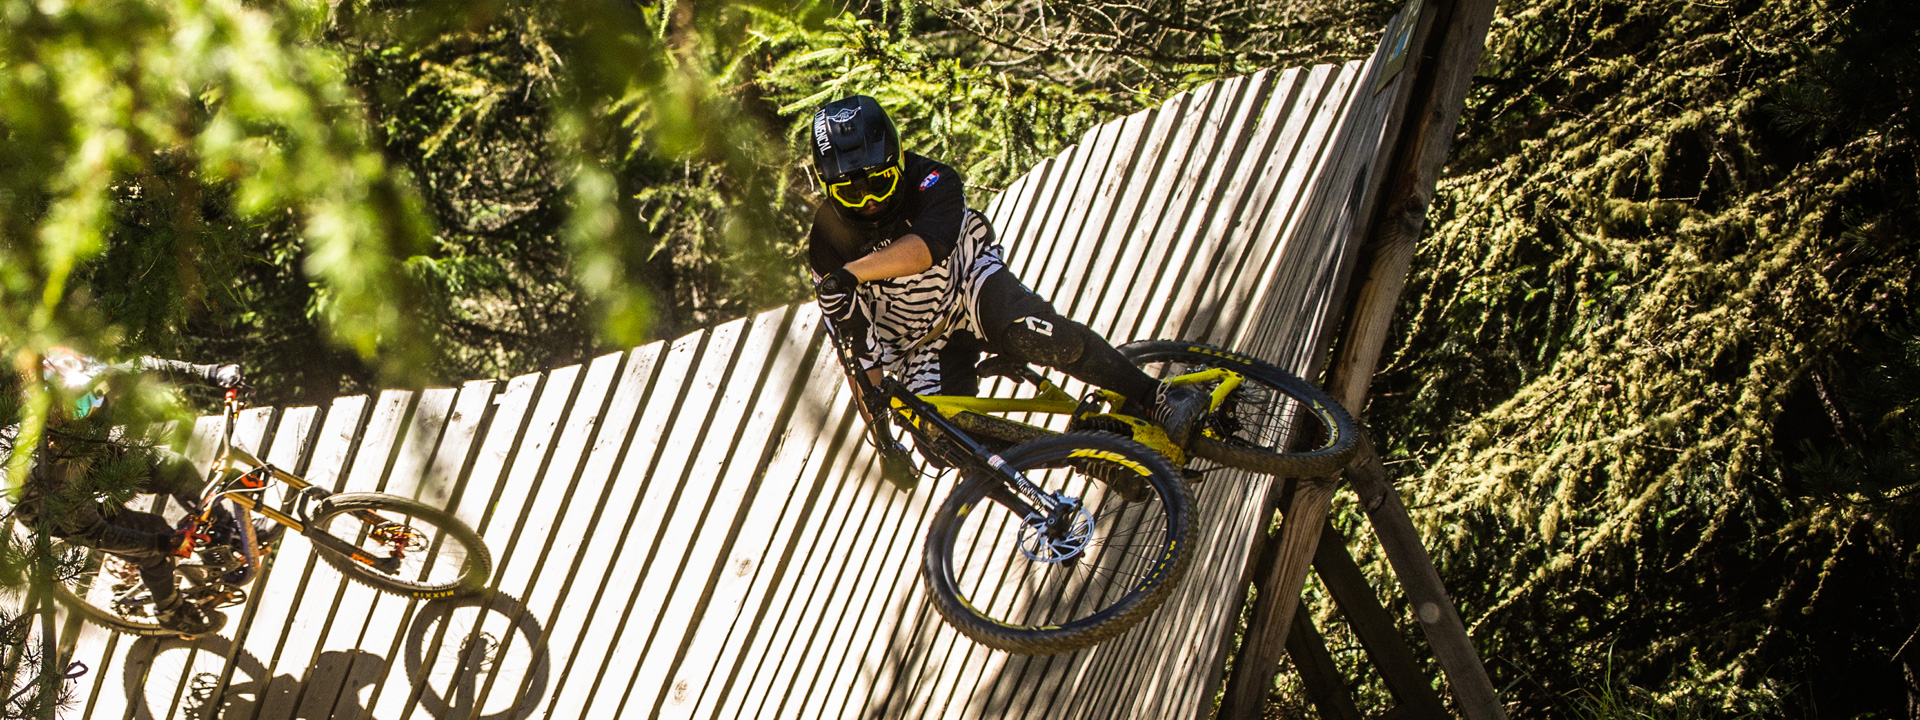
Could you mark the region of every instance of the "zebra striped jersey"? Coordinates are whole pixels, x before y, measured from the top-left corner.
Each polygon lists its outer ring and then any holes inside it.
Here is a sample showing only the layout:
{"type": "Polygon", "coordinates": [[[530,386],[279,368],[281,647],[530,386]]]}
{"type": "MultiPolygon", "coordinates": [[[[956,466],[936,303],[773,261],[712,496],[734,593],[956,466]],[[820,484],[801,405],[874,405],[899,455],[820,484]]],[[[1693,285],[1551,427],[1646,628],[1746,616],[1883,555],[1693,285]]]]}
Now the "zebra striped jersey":
{"type": "MultiPolygon", "coordinates": [[[[872,322],[867,340],[869,368],[880,367],[899,378],[915,393],[933,393],[940,389],[939,353],[952,333],[963,329],[982,337],[979,319],[979,291],[984,279],[1005,267],[1002,251],[985,216],[969,208],[965,213],[960,236],[951,255],[920,274],[862,283],[851,298],[872,322]]],[[[833,301],[822,297],[823,304],[833,301]]]]}

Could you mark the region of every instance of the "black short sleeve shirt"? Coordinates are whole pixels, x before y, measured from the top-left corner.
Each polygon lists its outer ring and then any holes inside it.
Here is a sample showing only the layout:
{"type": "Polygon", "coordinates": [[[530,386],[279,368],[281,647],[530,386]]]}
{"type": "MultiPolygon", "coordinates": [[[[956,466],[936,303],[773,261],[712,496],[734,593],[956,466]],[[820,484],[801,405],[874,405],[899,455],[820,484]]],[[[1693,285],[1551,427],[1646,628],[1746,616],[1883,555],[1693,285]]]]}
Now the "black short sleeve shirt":
{"type": "Polygon", "coordinates": [[[913,153],[905,153],[905,173],[894,199],[900,205],[886,222],[875,224],[852,222],[843,217],[828,200],[818,205],[808,240],[808,260],[814,274],[823,275],[909,234],[916,234],[924,239],[936,265],[945,262],[958,242],[966,208],[962,179],[957,171],[944,164],[913,153]]]}

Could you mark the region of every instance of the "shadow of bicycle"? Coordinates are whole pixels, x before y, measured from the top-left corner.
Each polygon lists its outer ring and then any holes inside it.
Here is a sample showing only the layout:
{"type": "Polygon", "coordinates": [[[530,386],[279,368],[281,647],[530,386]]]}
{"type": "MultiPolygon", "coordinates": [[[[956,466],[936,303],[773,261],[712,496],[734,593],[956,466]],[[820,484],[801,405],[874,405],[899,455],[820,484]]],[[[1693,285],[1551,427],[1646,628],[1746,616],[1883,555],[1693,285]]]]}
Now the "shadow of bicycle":
{"type": "Polygon", "coordinates": [[[400,659],[402,672],[395,672],[393,659],[360,649],[324,651],[299,677],[289,673],[275,675],[255,656],[219,636],[188,641],[177,638],[141,638],[128,650],[122,682],[135,720],[212,720],[216,718],[247,718],[261,720],[324,720],[332,718],[395,720],[404,716],[493,720],[522,720],[532,715],[546,692],[551,667],[548,653],[532,651],[543,630],[540,622],[515,598],[497,593],[485,596],[435,600],[420,604],[407,624],[400,659]]]}

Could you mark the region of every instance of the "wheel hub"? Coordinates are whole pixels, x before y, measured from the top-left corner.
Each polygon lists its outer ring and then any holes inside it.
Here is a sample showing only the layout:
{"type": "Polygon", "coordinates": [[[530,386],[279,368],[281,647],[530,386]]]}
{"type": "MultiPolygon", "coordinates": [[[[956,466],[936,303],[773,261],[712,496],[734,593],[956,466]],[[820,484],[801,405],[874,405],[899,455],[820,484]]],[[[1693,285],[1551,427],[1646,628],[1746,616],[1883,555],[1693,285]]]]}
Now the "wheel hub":
{"type": "Polygon", "coordinates": [[[1073,561],[1084,553],[1092,532],[1093,520],[1078,498],[1057,498],[1058,509],[1044,515],[1036,514],[1025,517],[1018,538],[1021,553],[1031,561],[1050,564],[1073,561]]]}

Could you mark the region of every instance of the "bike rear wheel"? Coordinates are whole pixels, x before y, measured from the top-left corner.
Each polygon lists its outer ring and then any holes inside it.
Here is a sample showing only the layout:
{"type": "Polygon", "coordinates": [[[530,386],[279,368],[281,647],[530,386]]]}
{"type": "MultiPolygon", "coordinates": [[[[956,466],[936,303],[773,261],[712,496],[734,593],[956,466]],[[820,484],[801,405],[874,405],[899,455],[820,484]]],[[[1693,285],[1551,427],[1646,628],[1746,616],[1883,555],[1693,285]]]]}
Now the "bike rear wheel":
{"type": "Polygon", "coordinates": [[[55,599],[91,623],[124,634],[152,636],[178,634],[160,626],[155,618],[150,594],[129,563],[116,556],[78,546],[56,543],[52,551],[57,561],[53,591],[55,599]]]}
{"type": "Polygon", "coordinates": [[[1070,511],[1054,514],[1062,520],[1043,527],[1038,518],[1019,518],[991,495],[1010,492],[1008,481],[998,474],[976,473],[964,480],[936,513],[928,530],[922,572],[936,610],[956,629],[986,647],[1022,654],[1054,654],[1084,649],[1119,634],[1145,618],[1165,600],[1189,566],[1192,529],[1187,489],[1165,457],[1131,440],[1100,433],[1066,433],[1022,443],[999,454],[1002,460],[1042,489],[1070,502],[1070,511]]]}
{"type": "Polygon", "coordinates": [[[491,573],[491,555],[477,533],[446,511],[403,497],[374,493],[346,493],[328,497],[316,507],[305,533],[313,537],[315,550],[325,561],[351,579],[384,592],[424,599],[454,596],[482,589],[491,573]],[[344,546],[319,536],[327,536],[344,546]]]}
{"type": "Polygon", "coordinates": [[[1229,466],[1281,476],[1323,476],[1344,469],[1356,447],[1359,432],[1348,411],[1326,393],[1278,366],[1243,354],[1198,343],[1163,340],[1147,340],[1122,345],[1118,350],[1150,376],[1166,379],[1211,368],[1229,369],[1245,378],[1220,407],[1203,418],[1188,444],[1195,455],[1229,466]]]}

